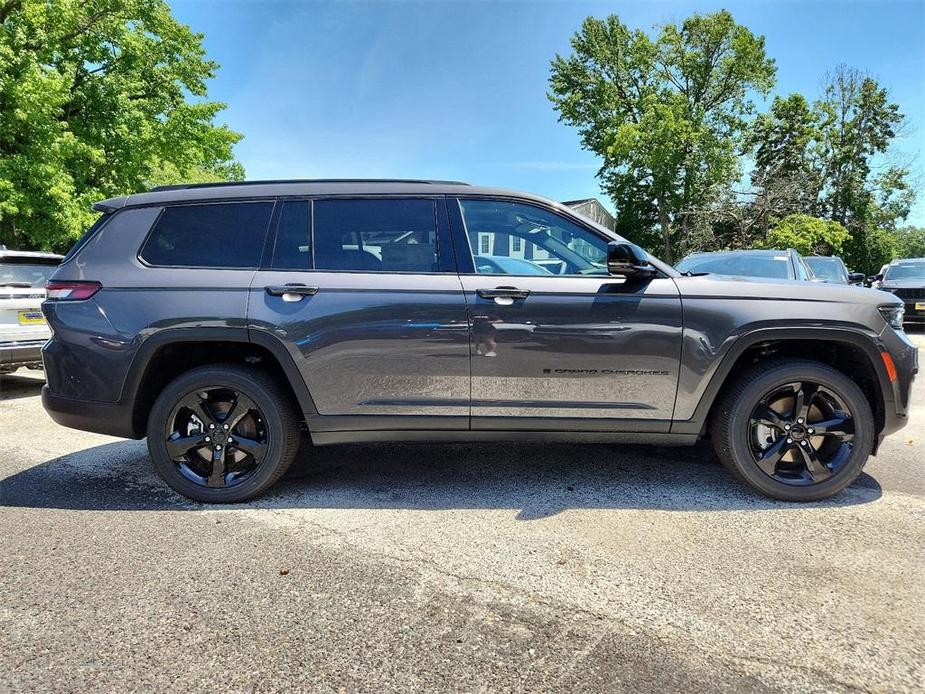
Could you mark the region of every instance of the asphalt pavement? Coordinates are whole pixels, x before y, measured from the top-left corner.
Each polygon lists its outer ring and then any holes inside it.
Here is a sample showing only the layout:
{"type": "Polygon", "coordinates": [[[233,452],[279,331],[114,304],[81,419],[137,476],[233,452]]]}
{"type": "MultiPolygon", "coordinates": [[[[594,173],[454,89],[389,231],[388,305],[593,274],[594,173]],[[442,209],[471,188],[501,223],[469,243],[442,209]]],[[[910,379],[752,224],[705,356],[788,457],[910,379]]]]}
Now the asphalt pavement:
{"type": "Polygon", "coordinates": [[[52,423],[38,401],[42,375],[24,371],[0,379],[0,691],[269,691],[280,690],[345,691],[908,692],[925,690],[925,380],[916,382],[911,423],[885,443],[856,484],[832,500],[802,505],[773,502],[735,484],[705,446],[683,449],[617,445],[355,445],[304,451],[293,474],[258,502],[218,508],[188,502],[167,489],[152,471],[144,443],[67,430],[52,423]]]}

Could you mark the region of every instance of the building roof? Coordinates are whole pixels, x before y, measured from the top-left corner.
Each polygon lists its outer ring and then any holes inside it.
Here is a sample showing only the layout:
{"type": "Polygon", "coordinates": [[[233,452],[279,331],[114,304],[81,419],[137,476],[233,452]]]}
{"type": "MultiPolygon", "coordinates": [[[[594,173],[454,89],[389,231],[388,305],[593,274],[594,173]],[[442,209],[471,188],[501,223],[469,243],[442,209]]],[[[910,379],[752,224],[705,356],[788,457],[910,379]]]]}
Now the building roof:
{"type": "Polygon", "coordinates": [[[561,203],[567,206],[575,206],[586,203],[591,202],[596,202],[603,206],[597,198],[587,198],[575,200],[565,201],[561,203]]]}

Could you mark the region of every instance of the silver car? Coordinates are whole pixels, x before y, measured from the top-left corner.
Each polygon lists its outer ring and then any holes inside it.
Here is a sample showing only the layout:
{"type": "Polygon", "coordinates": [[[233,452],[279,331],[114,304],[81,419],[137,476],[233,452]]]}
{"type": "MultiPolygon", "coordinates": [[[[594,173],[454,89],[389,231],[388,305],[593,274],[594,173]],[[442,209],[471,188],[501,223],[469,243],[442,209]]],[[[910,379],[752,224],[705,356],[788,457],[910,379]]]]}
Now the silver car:
{"type": "Polygon", "coordinates": [[[49,253],[0,250],[0,373],[9,373],[21,367],[42,369],[41,348],[51,335],[50,331],[41,310],[41,303],[46,298],[45,285],[50,275],[62,260],[64,256],[49,253]]]}

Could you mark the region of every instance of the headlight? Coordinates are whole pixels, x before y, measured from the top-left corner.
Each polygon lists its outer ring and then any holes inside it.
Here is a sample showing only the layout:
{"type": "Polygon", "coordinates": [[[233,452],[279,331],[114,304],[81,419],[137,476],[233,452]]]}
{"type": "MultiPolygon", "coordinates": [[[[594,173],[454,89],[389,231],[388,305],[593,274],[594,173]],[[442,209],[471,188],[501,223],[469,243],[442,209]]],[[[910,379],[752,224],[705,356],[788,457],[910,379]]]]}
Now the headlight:
{"type": "Polygon", "coordinates": [[[897,330],[902,330],[903,326],[904,309],[904,305],[890,305],[886,306],[880,306],[879,310],[885,321],[892,327],[897,330]]]}

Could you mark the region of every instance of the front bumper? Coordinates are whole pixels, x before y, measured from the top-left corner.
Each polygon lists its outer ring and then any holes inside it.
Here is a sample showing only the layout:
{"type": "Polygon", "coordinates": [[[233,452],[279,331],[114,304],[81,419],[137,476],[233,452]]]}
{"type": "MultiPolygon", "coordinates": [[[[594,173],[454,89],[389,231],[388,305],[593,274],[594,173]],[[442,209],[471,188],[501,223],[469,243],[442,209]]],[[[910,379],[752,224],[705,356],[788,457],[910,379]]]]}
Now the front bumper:
{"type": "Polygon", "coordinates": [[[125,438],[142,438],[136,434],[133,421],[134,400],[111,403],[73,399],[54,394],[46,384],[42,389],[42,405],[53,421],[63,426],[90,432],[125,438]]]}
{"type": "Polygon", "coordinates": [[[42,361],[42,355],[41,350],[46,340],[38,340],[19,342],[8,342],[0,343],[0,367],[10,367],[26,365],[41,365],[42,361]]]}
{"type": "Polygon", "coordinates": [[[904,327],[925,327],[925,310],[920,310],[915,307],[925,304],[925,300],[920,299],[914,301],[904,299],[904,308],[905,312],[903,321],[904,327]]]}
{"type": "Polygon", "coordinates": [[[889,384],[889,393],[885,387],[884,398],[883,426],[879,433],[877,444],[877,448],[885,437],[899,430],[907,424],[912,385],[919,368],[918,361],[918,351],[916,347],[903,332],[886,329],[881,336],[881,348],[891,356],[896,369],[896,379],[889,384]]]}

